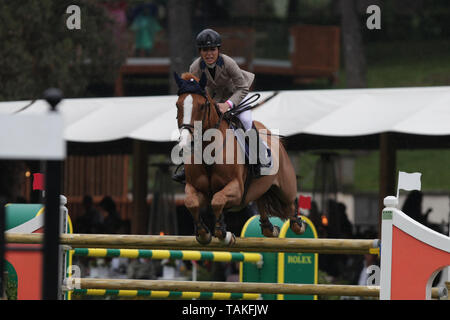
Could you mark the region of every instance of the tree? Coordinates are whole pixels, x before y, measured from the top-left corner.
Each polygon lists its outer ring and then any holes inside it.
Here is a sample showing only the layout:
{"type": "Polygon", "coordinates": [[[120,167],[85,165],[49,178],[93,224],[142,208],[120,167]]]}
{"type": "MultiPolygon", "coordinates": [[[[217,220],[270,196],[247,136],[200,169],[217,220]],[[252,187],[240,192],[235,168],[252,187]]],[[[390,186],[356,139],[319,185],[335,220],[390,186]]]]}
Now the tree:
{"type": "Polygon", "coordinates": [[[103,7],[92,1],[46,0],[35,1],[31,0],[21,1],[0,1],[0,20],[2,24],[0,31],[0,81],[1,85],[0,94],[0,100],[20,100],[41,98],[42,92],[49,87],[59,87],[64,93],[66,97],[85,96],[86,89],[89,83],[96,80],[113,79],[124,58],[112,36],[112,21],[107,16],[103,7]],[[66,11],[68,7],[73,4],[77,5],[81,10],[81,29],[70,30],[66,23],[70,16],[66,11]]]}
{"type": "Polygon", "coordinates": [[[177,87],[173,79],[173,72],[181,73],[187,71],[193,59],[193,49],[195,45],[193,39],[191,22],[192,20],[192,0],[168,0],[168,18],[169,38],[170,62],[170,72],[169,76],[170,90],[171,95],[177,93],[177,87]]]}
{"type": "Polygon", "coordinates": [[[361,26],[361,22],[359,21],[356,9],[356,4],[355,0],[339,0],[339,6],[341,17],[341,29],[343,47],[343,51],[347,85],[348,88],[362,88],[367,87],[366,70],[366,60],[362,41],[361,26]]]}
{"type": "MultiPolygon", "coordinates": [[[[64,93],[65,97],[85,96],[86,88],[92,81],[108,79],[113,79],[124,57],[118,48],[112,36],[112,21],[108,18],[104,9],[93,1],[45,0],[36,1],[32,0],[0,1],[0,100],[29,100],[40,99],[44,90],[50,87],[59,87],[64,93]],[[66,23],[70,15],[66,11],[68,7],[73,4],[77,5],[81,10],[81,29],[70,30],[66,23]]],[[[19,182],[25,170],[23,162],[1,160],[0,165],[0,194],[4,195],[8,201],[14,201],[19,194],[19,182]]]]}

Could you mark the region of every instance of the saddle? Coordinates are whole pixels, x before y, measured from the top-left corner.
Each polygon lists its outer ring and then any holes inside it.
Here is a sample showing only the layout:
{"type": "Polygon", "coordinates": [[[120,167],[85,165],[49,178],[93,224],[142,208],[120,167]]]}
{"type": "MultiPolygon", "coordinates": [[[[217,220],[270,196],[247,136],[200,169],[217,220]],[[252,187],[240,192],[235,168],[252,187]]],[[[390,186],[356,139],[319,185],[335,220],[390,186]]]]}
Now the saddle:
{"type": "MultiPolygon", "coordinates": [[[[251,163],[252,158],[250,152],[250,141],[248,137],[241,134],[246,131],[245,130],[241,122],[237,116],[235,116],[230,119],[229,124],[230,127],[233,131],[237,141],[243,152],[245,156],[245,164],[247,164],[255,177],[261,176],[258,171],[258,167],[251,163]]],[[[259,154],[259,150],[262,146],[267,151],[268,163],[263,165],[267,167],[272,167],[271,150],[262,145],[261,139],[258,131],[254,124],[252,124],[252,129],[255,130],[257,139],[257,164],[261,165],[261,161],[259,154]]]]}
{"type": "Polygon", "coordinates": [[[263,142],[255,125],[252,122],[252,129],[256,132],[257,144],[256,165],[251,163],[252,158],[250,152],[250,148],[248,136],[245,135],[245,129],[242,123],[238,117],[239,114],[247,110],[251,110],[266,101],[261,102],[256,105],[251,105],[259,99],[260,94],[253,94],[253,95],[244,100],[233,109],[228,111],[222,115],[224,120],[228,122],[229,126],[233,131],[239,145],[245,156],[245,164],[249,166],[250,171],[252,172],[254,177],[260,177],[260,166],[268,167],[272,167],[271,151],[269,147],[263,142]],[[262,148],[266,149],[265,161],[263,165],[260,160],[260,149],[262,148]],[[244,136],[241,134],[244,133],[244,136]]]}
{"type": "Polygon", "coordinates": [[[269,150],[268,146],[266,149],[269,160],[268,164],[261,164],[259,150],[261,146],[262,140],[259,135],[258,131],[253,122],[252,125],[252,129],[255,130],[257,139],[257,155],[256,164],[251,164],[250,144],[249,146],[250,141],[247,136],[241,134],[245,133],[245,129],[241,121],[237,116],[238,113],[235,114],[228,112],[224,114],[224,119],[228,122],[229,126],[233,131],[239,146],[244,153],[245,157],[245,163],[248,167],[248,173],[244,182],[244,190],[241,202],[241,206],[243,205],[250,185],[252,180],[261,177],[261,166],[271,167],[273,163],[272,161],[270,148],[269,150]]]}

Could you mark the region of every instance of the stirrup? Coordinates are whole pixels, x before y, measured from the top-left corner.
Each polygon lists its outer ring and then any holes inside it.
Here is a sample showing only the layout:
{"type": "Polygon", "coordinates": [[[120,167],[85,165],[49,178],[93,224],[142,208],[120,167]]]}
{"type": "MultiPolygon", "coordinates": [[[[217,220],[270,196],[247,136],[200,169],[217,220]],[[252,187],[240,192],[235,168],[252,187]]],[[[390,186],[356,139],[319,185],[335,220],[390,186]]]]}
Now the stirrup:
{"type": "Polygon", "coordinates": [[[180,164],[176,169],[173,175],[172,174],[172,179],[177,182],[184,184],[186,183],[185,181],[186,177],[185,173],[184,164],[180,164]],[[181,166],[181,170],[180,168],[181,166]]]}

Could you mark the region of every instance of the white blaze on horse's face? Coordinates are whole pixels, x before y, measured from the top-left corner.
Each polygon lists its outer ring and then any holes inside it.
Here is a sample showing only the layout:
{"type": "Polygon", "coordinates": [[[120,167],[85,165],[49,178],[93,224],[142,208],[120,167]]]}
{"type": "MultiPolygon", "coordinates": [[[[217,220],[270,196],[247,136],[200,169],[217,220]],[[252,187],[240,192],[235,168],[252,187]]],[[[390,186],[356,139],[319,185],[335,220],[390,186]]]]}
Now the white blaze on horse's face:
{"type": "MultiPolygon", "coordinates": [[[[193,99],[191,95],[189,95],[184,99],[183,104],[183,124],[190,124],[191,122],[193,106],[193,99]]],[[[180,132],[180,139],[179,146],[183,148],[188,146],[190,142],[190,133],[188,129],[186,128],[182,128],[180,132]]]]}

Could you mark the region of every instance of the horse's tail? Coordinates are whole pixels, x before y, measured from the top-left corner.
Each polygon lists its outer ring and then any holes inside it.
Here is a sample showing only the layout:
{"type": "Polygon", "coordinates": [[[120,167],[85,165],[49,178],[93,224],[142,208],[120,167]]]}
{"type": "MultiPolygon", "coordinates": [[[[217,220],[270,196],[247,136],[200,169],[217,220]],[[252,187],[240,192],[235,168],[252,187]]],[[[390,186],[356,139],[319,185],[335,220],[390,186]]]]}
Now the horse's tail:
{"type": "Polygon", "coordinates": [[[291,216],[292,216],[292,204],[283,202],[280,198],[277,193],[277,186],[271,186],[268,191],[264,194],[258,199],[256,201],[257,205],[260,215],[266,214],[270,216],[275,216],[279,217],[284,220],[291,216]]]}

